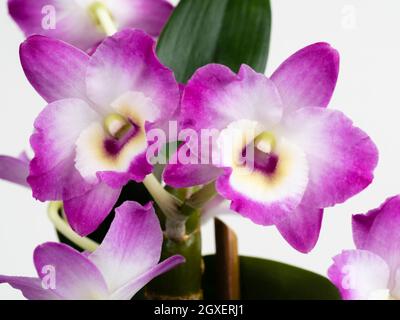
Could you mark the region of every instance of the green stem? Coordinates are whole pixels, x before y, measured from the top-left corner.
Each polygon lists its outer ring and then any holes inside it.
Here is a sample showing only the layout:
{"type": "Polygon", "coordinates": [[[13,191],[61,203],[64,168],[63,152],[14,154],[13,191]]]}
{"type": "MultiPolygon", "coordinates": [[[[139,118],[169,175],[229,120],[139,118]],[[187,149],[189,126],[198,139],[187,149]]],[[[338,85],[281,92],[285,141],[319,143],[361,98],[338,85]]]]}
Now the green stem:
{"type": "Polygon", "coordinates": [[[185,224],[188,216],[183,215],[181,209],[183,202],[167,191],[152,173],[144,179],[143,183],[157,204],[160,210],[165,214],[166,220],[165,224],[167,237],[176,241],[181,241],[185,236],[185,224]]]}
{"type": "Polygon", "coordinates": [[[167,258],[177,254],[184,256],[186,260],[184,264],[155,279],[146,287],[145,293],[146,299],[159,300],[197,300],[202,299],[202,289],[201,282],[203,266],[201,250],[200,213],[195,209],[186,222],[186,234],[184,239],[180,241],[176,241],[165,235],[163,244],[161,260],[167,259],[167,258]]]}
{"type": "Polygon", "coordinates": [[[217,194],[215,186],[215,182],[212,182],[204,186],[199,190],[192,194],[189,199],[185,202],[190,207],[199,209],[203,208],[205,204],[214,198],[217,194]]]}

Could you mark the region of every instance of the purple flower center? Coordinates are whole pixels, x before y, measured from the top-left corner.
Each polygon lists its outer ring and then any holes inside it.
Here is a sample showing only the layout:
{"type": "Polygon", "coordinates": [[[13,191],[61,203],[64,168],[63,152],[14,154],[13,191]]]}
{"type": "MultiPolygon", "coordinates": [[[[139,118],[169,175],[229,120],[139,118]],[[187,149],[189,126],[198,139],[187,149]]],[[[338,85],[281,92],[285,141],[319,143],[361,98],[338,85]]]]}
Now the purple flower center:
{"type": "Polygon", "coordinates": [[[275,138],[273,134],[269,132],[263,132],[255,138],[253,142],[245,147],[242,151],[242,159],[244,159],[244,165],[252,170],[256,170],[260,172],[265,175],[271,175],[275,173],[279,160],[279,156],[273,151],[275,147],[276,142],[275,138]]]}
{"type": "Polygon", "coordinates": [[[255,151],[254,160],[254,168],[259,171],[267,175],[270,175],[274,173],[277,167],[279,159],[278,155],[274,154],[266,154],[263,152],[256,149],[255,151]]]}
{"type": "Polygon", "coordinates": [[[274,174],[278,164],[279,160],[279,156],[273,153],[266,153],[256,148],[252,145],[247,147],[242,151],[242,155],[244,160],[244,165],[252,170],[256,170],[260,172],[265,175],[270,175],[274,174]],[[246,151],[250,147],[255,151],[250,153],[246,151]]]}

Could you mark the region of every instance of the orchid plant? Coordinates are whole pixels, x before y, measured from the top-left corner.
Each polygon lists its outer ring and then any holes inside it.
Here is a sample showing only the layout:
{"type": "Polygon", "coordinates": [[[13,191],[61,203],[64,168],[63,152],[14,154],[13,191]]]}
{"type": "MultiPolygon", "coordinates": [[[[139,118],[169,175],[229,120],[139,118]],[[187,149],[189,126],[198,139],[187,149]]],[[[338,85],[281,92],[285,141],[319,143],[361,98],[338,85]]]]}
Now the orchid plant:
{"type": "MultiPolygon", "coordinates": [[[[9,13],[27,36],[20,48],[20,60],[27,79],[47,104],[36,119],[30,142],[34,155],[31,160],[25,153],[18,157],[0,156],[0,178],[30,188],[35,199],[50,203],[49,215],[57,231],[75,247],[60,243],[46,243],[37,247],[33,259],[39,277],[0,276],[0,281],[20,290],[27,299],[130,299],[147,284],[145,297],[159,299],[200,299],[204,297],[201,279],[204,268],[201,252],[201,220],[224,211],[239,214],[262,226],[274,225],[293,248],[303,253],[311,252],[319,237],[324,209],[345,201],[363,190],[371,183],[379,152],[370,137],[341,112],[327,108],[335,88],[339,71],[339,53],[327,43],[312,44],[293,54],[269,77],[264,75],[269,35],[258,31],[270,25],[269,0],[250,0],[245,3],[227,2],[225,7],[209,0],[200,1],[182,0],[176,11],[166,0],[99,0],[50,1],[8,0],[9,13]],[[202,32],[211,20],[211,13],[217,26],[223,26],[237,16],[244,18],[237,31],[227,35],[217,30],[202,32]],[[233,43],[246,43],[255,50],[250,55],[238,47],[220,54],[224,35],[233,43]],[[134,192],[127,198],[123,191],[132,188],[132,182],[147,189],[147,199],[142,199],[134,192]],[[92,235],[107,226],[101,244],[93,240],[92,235]],[[188,34],[182,22],[196,26],[196,33],[188,34]],[[258,9],[248,16],[242,6],[252,5],[258,9]],[[196,47],[208,42],[214,54],[196,47]],[[247,37],[256,31],[265,38],[247,37]],[[186,46],[182,53],[174,48],[186,46]]],[[[381,208],[352,220],[358,250],[345,252],[336,258],[328,276],[340,289],[344,298],[364,298],[373,295],[398,296],[395,244],[389,250],[380,232],[396,218],[398,198],[392,198],[381,208]],[[355,288],[345,289],[342,284],[342,265],[349,265],[362,281],[355,288]]]]}

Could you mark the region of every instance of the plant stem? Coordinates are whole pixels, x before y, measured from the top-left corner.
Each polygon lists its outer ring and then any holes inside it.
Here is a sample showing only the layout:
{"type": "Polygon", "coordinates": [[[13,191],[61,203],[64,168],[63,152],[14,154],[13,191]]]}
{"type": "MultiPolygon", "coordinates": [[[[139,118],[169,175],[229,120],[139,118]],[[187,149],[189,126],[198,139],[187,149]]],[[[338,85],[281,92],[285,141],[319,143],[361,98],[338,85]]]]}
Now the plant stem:
{"type": "Polygon", "coordinates": [[[217,194],[215,187],[215,182],[212,182],[204,186],[199,190],[191,195],[189,199],[185,203],[193,208],[201,209],[208,202],[214,198],[217,194]]]}
{"type": "Polygon", "coordinates": [[[143,183],[157,204],[159,208],[164,214],[166,217],[166,222],[165,224],[167,237],[176,241],[181,241],[185,236],[185,224],[188,217],[182,214],[181,207],[184,203],[166,190],[164,188],[154,175],[150,174],[144,179],[143,183]]]}
{"type": "Polygon", "coordinates": [[[92,252],[96,250],[98,246],[96,242],[88,238],[79,236],[60,215],[63,206],[61,202],[51,202],[48,208],[48,216],[58,232],[66,238],[81,248],[86,251],[92,252]]]}
{"type": "Polygon", "coordinates": [[[155,279],[146,287],[145,294],[146,298],[152,300],[199,300],[203,298],[201,281],[203,269],[203,263],[201,251],[200,211],[193,210],[186,223],[186,231],[187,233],[182,241],[176,241],[170,238],[165,234],[162,251],[162,260],[177,254],[184,256],[186,260],[185,263],[155,279]]]}

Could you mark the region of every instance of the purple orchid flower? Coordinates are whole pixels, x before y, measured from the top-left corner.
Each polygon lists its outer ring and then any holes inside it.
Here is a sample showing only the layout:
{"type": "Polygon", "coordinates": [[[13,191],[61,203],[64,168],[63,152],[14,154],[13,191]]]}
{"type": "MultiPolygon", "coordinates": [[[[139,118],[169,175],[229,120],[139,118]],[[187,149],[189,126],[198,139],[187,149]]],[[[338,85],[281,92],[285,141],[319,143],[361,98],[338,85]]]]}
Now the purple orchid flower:
{"type": "Polygon", "coordinates": [[[151,204],[143,206],[135,202],[126,202],[116,210],[116,215],[106,236],[101,245],[92,253],[81,253],[64,244],[54,243],[46,243],[37,247],[34,252],[34,262],[39,278],[4,276],[0,276],[0,283],[7,283],[16,289],[21,290],[26,299],[39,300],[68,299],[78,300],[107,299],[129,300],[145,285],[154,278],[184,262],[184,258],[178,255],[168,258],[159,264],[163,236],[159,221],[151,204]]]}
{"type": "Polygon", "coordinates": [[[82,236],[92,233],[109,213],[119,197],[122,187],[130,180],[140,182],[154,169],[145,157],[148,144],[146,134],[151,129],[165,126],[165,122],[171,118],[179,106],[180,94],[179,87],[171,71],[162,65],[157,58],[154,51],[155,43],[151,37],[140,31],[126,29],[104,40],[91,57],[74,47],[61,41],[42,36],[31,36],[21,46],[20,52],[22,65],[27,77],[38,92],[49,104],[37,118],[34,125],[35,131],[30,140],[35,155],[30,164],[30,174],[27,180],[32,189],[34,197],[42,201],[53,200],[62,200],[68,221],[73,229],[82,236]]]}
{"type": "Polygon", "coordinates": [[[324,208],[343,202],[365,188],[371,183],[378,158],[377,149],[367,134],[352,125],[352,121],[340,112],[326,109],[334,90],[337,81],[339,65],[339,53],[326,43],[318,43],[300,50],[288,59],[268,78],[243,64],[238,74],[233,73],[230,69],[222,65],[212,64],[197,70],[185,88],[181,103],[181,127],[195,132],[199,138],[204,129],[219,131],[215,142],[205,149],[211,149],[210,155],[202,156],[198,144],[187,143],[184,152],[189,148],[191,157],[200,159],[201,163],[186,164],[179,162],[168,165],[163,175],[165,182],[174,187],[185,187],[203,184],[216,179],[216,191],[231,202],[231,209],[261,225],[275,225],[286,240],[296,249],[305,253],[310,251],[318,240],[324,208]],[[246,162],[238,162],[250,145],[254,148],[254,160],[246,162]],[[232,148],[223,149],[225,140],[233,141],[232,148]],[[204,165],[204,157],[210,164],[204,165]]]}
{"type": "Polygon", "coordinates": [[[101,10],[109,15],[117,29],[134,28],[141,29],[153,36],[158,36],[173,10],[173,6],[165,0],[8,0],[9,13],[18,25],[27,36],[37,34],[46,36],[65,41],[83,50],[87,50],[95,46],[103,40],[106,36],[104,32],[97,24],[96,18],[93,14],[93,10],[101,10]]]}
{"type": "Polygon", "coordinates": [[[346,250],[333,258],[334,264],[329,268],[328,275],[330,279],[340,291],[343,299],[350,300],[362,300],[371,299],[375,300],[388,299],[400,299],[400,228],[400,196],[396,196],[386,200],[379,208],[371,210],[365,214],[359,214],[353,215],[352,226],[353,224],[353,239],[357,249],[355,250],[346,250]]]}
{"type": "Polygon", "coordinates": [[[366,214],[361,214],[353,215],[352,221],[353,233],[353,237],[357,250],[346,250],[333,258],[334,264],[329,268],[328,275],[330,279],[336,286],[340,290],[342,298],[347,300],[386,299],[400,299],[400,196],[396,196],[386,200],[379,208],[370,211],[366,214]]]}

